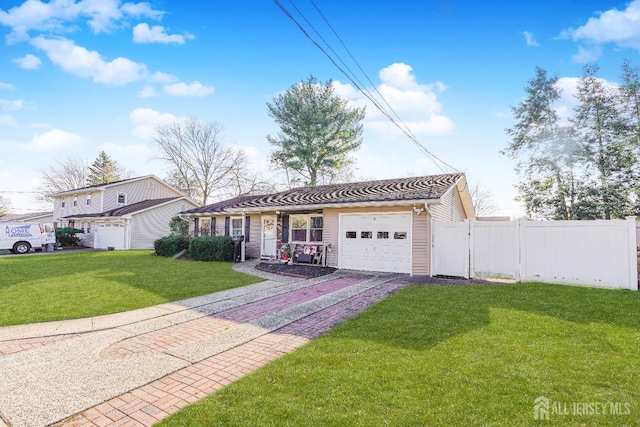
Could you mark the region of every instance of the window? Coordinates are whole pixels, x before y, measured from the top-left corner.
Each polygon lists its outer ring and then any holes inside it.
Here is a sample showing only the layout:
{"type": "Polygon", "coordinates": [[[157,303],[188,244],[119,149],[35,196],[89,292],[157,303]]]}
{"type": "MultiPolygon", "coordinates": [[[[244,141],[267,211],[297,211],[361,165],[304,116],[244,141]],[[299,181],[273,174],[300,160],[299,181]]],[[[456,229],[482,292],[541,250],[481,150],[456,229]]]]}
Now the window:
{"type": "Polygon", "coordinates": [[[346,234],[346,238],[349,239],[353,239],[357,238],[357,232],[353,231],[347,231],[346,234]]]}
{"type": "Polygon", "coordinates": [[[62,197],[61,202],[61,208],[65,208],[66,202],[66,198],[64,197],[62,197]]]}
{"type": "Polygon", "coordinates": [[[293,241],[300,241],[307,242],[307,238],[308,216],[292,216],[291,221],[291,235],[293,241]]]}
{"type": "Polygon", "coordinates": [[[389,237],[389,232],[379,232],[381,231],[377,232],[377,239],[388,239],[389,237]]]}
{"type": "Polygon", "coordinates": [[[407,233],[405,232],[394,232],[394,239],[406,239],[407,237],[407,233]]]}
{"type": "Polygon", "coordinates": [[[361,238],[364,239],[372,239],[372,232],[370,231],[362,231],[361,234],[361,238]]]}
{"type": "Polygon", "coordinates": [[[117,199],[117,203],[120,204],[125,204],[126,202],[126,194],[124,193],[118,193],[117,199]]]}
{"type": "Polygon", "coordinates": [[[315,215],[314,216],[304,215],[292,215],[290,223],[291,231],[291,240],[299,242],[322,242],[323,238],[323,217],[315,215]]]}
{"type": "Polygon", "coordinates": [[[91,205],[91,193],[88,193],[86,197],[86,205],[89,206],[91,205]]]}
{"type": "Polygon", "coordinates": [[[310,216],[310,237],[309,242],[322,242],[323,238],[323,217],[319,216],[310,216]]]}
{"type": "Polygon", "coordinates": [[[78,199],[77,195],[74,195],[73,198],[73,206],[76,207],[77,207],[78,199]]]}
{"type": "Polygon", "coordinates": [[[231,236],[243,235],[242,224],[242,218],[232,218],[231,221],[231,236]]]}

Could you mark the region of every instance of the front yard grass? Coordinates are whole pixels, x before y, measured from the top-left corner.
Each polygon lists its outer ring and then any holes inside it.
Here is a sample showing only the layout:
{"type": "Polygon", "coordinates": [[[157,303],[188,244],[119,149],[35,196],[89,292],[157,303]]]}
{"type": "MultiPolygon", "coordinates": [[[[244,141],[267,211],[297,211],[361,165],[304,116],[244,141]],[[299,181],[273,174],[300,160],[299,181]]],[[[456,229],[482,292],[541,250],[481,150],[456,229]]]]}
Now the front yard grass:
{"type": "Polygon", "coordinates": [[[633,292],[541,284],[519,284],[510,286],[412,287],[399,292],[312,342],[163,421],[160,426],[235,425],[293,426],[452,425],[638,425],[640,419],[640,293],[633,292]],[[540,396],[550,399],[549,421],[535,421],[534,400],[540,396]]]}
{"type": "Polygon", "coordinates": [[[258,282],[262,279],[233,271],[231,263],[212,263],[182,261],[152,256],[152,251],[110,251],[103,252],[61,253],[0,258],[0,326],[85,317],[130,310],[206,294],[258,282]]]}

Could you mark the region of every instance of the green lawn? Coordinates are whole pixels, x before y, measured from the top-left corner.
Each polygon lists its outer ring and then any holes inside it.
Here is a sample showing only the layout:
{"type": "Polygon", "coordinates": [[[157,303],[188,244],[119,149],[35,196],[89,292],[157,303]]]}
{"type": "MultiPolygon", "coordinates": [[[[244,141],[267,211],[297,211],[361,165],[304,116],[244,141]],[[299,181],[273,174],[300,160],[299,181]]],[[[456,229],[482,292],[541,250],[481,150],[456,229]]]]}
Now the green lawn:
{"type": "Polygon", "coordinates": [[[130,310],[182,299],[258,282],[262,279],[233,271],[230,263],[208,263],[176,260],[152,256],[152,251],[107,251],[101,252],[61,253],[0,258],[0,326],[7,325],[85,317],[130,310]]]}
{"type": "Polygon", "coordinates": [[[539,284],[519,284],[504,286],[476,287],[415,287],[407,288],[303,347],[161,422],[162,426],[230,425],[299,426],[315,425],[334,426],[488,425],[499,426],[534,425],[638,425],[640,419],[640,293],[634,292],[539,284]],[[534,400],[541,395],[553,400],[549,421],[534,421],[534,400]],[[616,415],[597,415],[592,413],[612,409],[630,414],[616,415]],[[574,410],[593,415],[576,415],[574,410]]]}

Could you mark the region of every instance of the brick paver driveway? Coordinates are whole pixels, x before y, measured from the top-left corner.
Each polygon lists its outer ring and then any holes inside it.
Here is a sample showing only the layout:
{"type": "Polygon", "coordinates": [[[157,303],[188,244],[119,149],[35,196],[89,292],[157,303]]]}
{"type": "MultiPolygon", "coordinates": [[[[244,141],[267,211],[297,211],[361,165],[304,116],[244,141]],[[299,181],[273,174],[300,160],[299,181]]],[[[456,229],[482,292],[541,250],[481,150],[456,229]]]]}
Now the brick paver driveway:
{"type": "MultiPolygon", "coordinates": [[[[122,320],[119,326],[68,333],[51,333],[8,339],[16,331],[0,331],[0,416],[10,427],[52,425],[69,426],[148,426],[302,345],[405,285],[400,275],[377,275],[339,271],[331,275],[307,280],[283,278],[157,307],[150,318],[133,321],[122,320]]],[[[56,330],[68,332],[69,325],[56,330]]]]}

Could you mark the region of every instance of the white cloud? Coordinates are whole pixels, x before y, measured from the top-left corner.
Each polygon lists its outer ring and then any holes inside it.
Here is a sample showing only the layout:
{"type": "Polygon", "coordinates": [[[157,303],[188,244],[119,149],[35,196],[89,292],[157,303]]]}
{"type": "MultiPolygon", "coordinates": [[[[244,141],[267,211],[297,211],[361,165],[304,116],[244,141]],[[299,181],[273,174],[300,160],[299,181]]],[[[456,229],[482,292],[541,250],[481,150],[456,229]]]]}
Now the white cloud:
{"type": "Polygon", "coordinates": [[[24,147],[27,151],[44,152],[50,152],[60,150],[68,149],[74,146],[88,141],[88,139],[74,133],[68,132],[58,129],[53,129],[53,130],[34,136],[31,142],[24,147]]]}
{"type": "Polygon", "coordinates": [[[33,70],[38,69],[42,63],[40,59],[34,55],[30,54],[26,54],[24,57],[18,58],[13,59],[12,62],[18,65],[21,69],[33,70]]]}
{"type": "Polygon", "coordinates": [[[29,0],[6,11],[0,10],[0,24],[11,28],[12,32],[6,36],[8,42],[24,41],[28,39],[28,32],[33,30],[41,32],[58,33],[65,33],[74,29],[75,22],[81,18],[87,19],[87,24],[94,33],[108,32],[130,17],[141,18],[160,19],[165,12],[153,9],[147,2],[121,4],[121,0],[79,0],[55,0],[45,3],[40,0],[29,0]]]}
{"type": "Polygon", "coordinates": [[[539,45],[533,34],[528,31],[524,31],[523,34],[525,38],[527,46],[536,47],[540,46],[539,45]]]}
{"type": "Polygon", "coordinates": [[[31,40],[32,45],[44,51],[51,61],[66,71],[81,77],[92,78],[94,82],[112,85],[120,85],[143,79],[148,73],[147,67],[143,64],[134,62],[126,58],[120,57],[110,61],[106,61],[95,51],[90,51],[83,47],[77,45],[71,40],[63,38],[49,39],[39,35],[31,40]]]}
{"type": "Polygon", "coordinates": [[[598,45],[594,45],[587,49],[581,46],[578,46],[578,52],[572,56],[572,61],[581,64],[585,64],[597,60],[601,56],[602,52],[602,48],[598,45]]]}
{"type": "Polygon", "coordinates": [[[12,100],[8,100],[0,99],[0,111],[15,111],[20,110],[24,107],[24,103],[22,99],[12,100]]]}
{"type": "Polygon", "coordinates": [[[0,114],[0,125],[11,126],[15,126],[17,125],[17,121],[14,116],[4,114],[0,114]]]}
{"type": "Polygon", "coordinates": [[[0,82],[0,90],[9,90],[14,89],[14,86],[11,84],[3,82],[0,82]]]}
{"type": "Polygon", "coordinates": [[[135,159],[151,158],[153,154],[152,150],[148,146],[144,144],[135,144],[121,145],[110,142],[101,145],[99,149],[109,153],[111,155],[122,158],[137,158],[135,159]]]}
{"type": "MultiPolygon", "coordinates": [[[[584,41],[591,44],[600,45],[611,43],[623,48],[629,48],[640,50],[640,0],[634,0],[627,4],[625,9],[621,10],[615,8],[599,13],[597,17],[592,17],[583,25],[576,29],[570,28],[563,31],[560,35],[561,38],[570,39],[574,41],[584,41]]],[[[598,51],[592,51],[590,56],[581,51],[574,57],[583,60],[593,57],[593,53],[598,51]]]]}
{"type": "Polygon", "coordinates": [[[183,82],[172,84],[164,85],[163,88],[165,92],[169,95],[179,97],[189,96],[198,97],[202,97],[207,96],[215,92],[215,88],[211,86],[206,86],[197,81],[187,84],[183,82]]]}
{"type": "Polygon", "coordinates": [[[179,80],[176,76],[169,74],[161,72],[155,72],[150,76],[149,80],[153,82],[162,83],[173,83],[178,81],[179,80]]]}
{"type": "Polygon", "coordinates": [[[144,98],[155,97],[159,96],[156,92],[153,87],[149,86],[145,86],[140,92],[138,96],[141,98],[144,98]]]}
{"type": "Polygon", "coordinates": [[[161,113],[155,110],[144,108],[138,108],[129,113],[129,118],[134,125],[133,134],[142,139],[151,139],[155,133],[157,127],[171,123],[182,118],[169,113],[161,113]]]}
{"type": "MultiPolygon", "coordinates": [[[[454,122],[442,113],[442,105],[437,101],[436,92],[446,91],[446,86],[441,81],[433,84],[419,84],[409,65],[402,63],[395,63],[381,70],[379,75],[382,82],[377,89],[406,126],[416,135],[425,134],[443,134],[454,130],[454,122]]],[[[375,131],[387,134],[401,134],[402,132],[361,93],[354,89],[351,85],[334,82],[334,88],[337,94],[350,99],[356,106],[367,106],[365,123],[365,127],[375,131]]],[[[379,104],[386,106],[383,101],[378,101],[379,104]]],[[[374,94],[375,90],[369,89],[370,93],[374,94]]]]}
{"type": "Polygon", "coordinates": [[[133,41],[137,43],[152,43],[175,44],[184,44],[186,40],[191,40],[195,38],[195,36],[189,33],[168,35],[162,25],[156,25],[151,27],[146,23],[140,23],[133,28],[133,41]]]}

